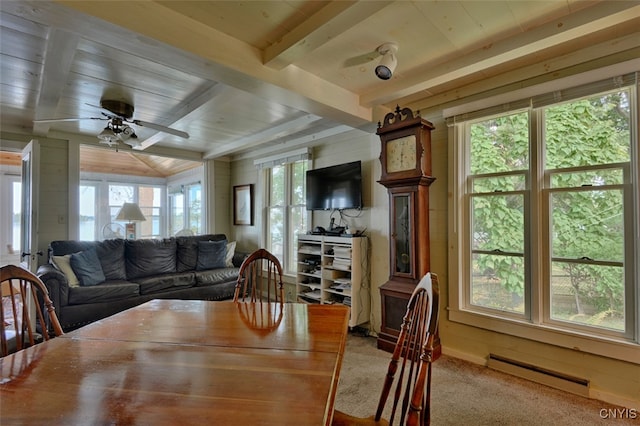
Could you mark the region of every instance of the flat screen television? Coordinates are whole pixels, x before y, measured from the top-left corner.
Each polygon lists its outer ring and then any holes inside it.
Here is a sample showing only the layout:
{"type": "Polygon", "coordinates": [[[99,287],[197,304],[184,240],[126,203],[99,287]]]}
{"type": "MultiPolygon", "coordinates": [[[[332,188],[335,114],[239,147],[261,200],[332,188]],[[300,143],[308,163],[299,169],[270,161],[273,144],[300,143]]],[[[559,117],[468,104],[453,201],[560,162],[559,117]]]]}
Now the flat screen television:
{"type": "Polygon", "coordinates": [[[362,178],[361,161],[355,161],[353,162],[306,171],[306,206],[307,210],[330,210],[359,209],[363,207],[362,196],[362,178]]]}

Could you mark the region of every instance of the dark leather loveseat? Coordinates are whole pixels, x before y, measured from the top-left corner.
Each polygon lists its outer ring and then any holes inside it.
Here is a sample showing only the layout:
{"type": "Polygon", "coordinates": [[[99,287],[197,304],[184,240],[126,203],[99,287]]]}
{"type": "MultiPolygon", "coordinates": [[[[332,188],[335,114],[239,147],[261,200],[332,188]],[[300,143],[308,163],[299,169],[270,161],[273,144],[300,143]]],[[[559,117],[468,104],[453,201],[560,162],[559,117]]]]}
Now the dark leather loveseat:
{"type": "Polygon", "coordinates": [[[52,241],[49,246],[48,263],[40,266],[37,273],[48,289],[61,325],[66,332],[155,298],[176,299],[221,300],[232,298],[240,266],[247,254],[234,252],[231,267],[227,264],[207,265],[203,260],[206,244],[226,245],[226,236],[222,234],[134,240],[114,239],[100,241],[52,241]],[[54,255],[69,258],[75,253],[87,253],[95,249],[105,280],[89,285],[70,285],[66,276],[53,260],[54,255]]]}

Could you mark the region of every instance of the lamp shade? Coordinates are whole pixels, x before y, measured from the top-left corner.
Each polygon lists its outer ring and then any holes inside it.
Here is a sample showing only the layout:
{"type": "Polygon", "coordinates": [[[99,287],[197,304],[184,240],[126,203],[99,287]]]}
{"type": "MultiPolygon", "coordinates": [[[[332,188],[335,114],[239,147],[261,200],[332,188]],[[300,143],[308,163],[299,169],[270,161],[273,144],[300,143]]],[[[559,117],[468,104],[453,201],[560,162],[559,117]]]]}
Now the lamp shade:
{"type": "Polygon", "coordinates": [[[141,211],[138,205],[134,203],[124,203],[120,210],[116,216],[115,220],[120,221],[126,221],[130,222],[139,221],[146,221],[145,217],[141,211]]]}

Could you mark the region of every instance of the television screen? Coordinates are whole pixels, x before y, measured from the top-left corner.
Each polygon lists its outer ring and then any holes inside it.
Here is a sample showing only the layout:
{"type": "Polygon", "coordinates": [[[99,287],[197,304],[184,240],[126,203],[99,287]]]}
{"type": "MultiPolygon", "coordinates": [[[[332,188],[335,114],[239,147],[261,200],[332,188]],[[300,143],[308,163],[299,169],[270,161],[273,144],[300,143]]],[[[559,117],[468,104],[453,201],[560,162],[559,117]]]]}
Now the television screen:
{"type": "Polygon", "coordinates": [[[362,184],[361,161],[347,163],[318,169],[308,170],[306,174],[306,206],[307,210],[328,210],[357,209],[362,208],[362,184]]]}

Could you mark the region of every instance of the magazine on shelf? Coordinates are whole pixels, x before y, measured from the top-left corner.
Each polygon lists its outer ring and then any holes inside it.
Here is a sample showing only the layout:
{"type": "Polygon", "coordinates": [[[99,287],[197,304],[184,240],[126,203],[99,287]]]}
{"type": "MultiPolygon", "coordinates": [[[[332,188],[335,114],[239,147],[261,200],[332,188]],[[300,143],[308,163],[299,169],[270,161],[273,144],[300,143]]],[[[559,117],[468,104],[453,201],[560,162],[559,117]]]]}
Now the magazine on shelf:
{"type": "Polygon", "coordinates": [[[319,289],[315,289],[315,290],[307,292],[301,293],[300,295],[308,298],[320,301],[321,299],[321,290],[319,289]]]}
{"type": "Polygon", "coordinates": [[[350,258],[352,252],[351,248],[334,248],[333,253],[334,256],[337,257],[350,258]]]}
{"type": "Polygon", "coordinates": [[[309,245],[303,245],[299,248],[298,252],[304,254],[320,255],[321,251],[319,246],[309,245]]]}

